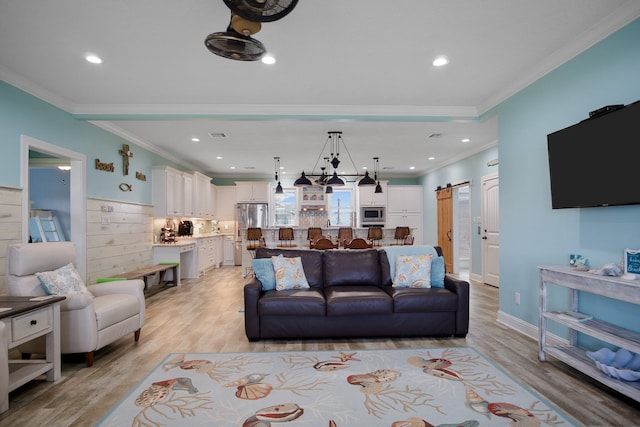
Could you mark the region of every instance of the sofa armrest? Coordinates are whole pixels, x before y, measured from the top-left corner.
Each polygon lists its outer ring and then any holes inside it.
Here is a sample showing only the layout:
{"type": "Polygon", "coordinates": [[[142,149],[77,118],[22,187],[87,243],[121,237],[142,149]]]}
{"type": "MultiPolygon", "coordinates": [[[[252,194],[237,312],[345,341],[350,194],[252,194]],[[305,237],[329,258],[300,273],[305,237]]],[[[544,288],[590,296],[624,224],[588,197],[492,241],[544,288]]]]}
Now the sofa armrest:
{"type": "Polygon", "coordinates": [[[135,296],[138,300],[140,316],[140,328],[144,324],[146,311],[146,304],[144,292],[144,280],[136,279],[134,280],[121,280],[101,283],[87,286],[87,287],[92,294],[97,297],[104,295],[117,294],[129,294],[135,296]]]}
{"type": "Polygon", "coordinates": [[[84,294],[72,294],[68,295],[65,295],[66,298],[60,302],[60,312],[68,311],[81,310],[85,308],[93,305],[93,300],[91,296],[84,294]]]}
{"type": "Polygon", "coordinates": [[[444,282],[445,288],[455,293],[458,298],[458,305],[456,315],[456,320],[455,335],[458,337],[465,337],[468,332],[469,324],[469,304],[470,286],[467,281],[461,280],[445,274],[445,278],[444,282]]]}
{"type": "Polygon", "coordinates": [[[254,277],[251,282],[247,283],[244,288],[244,306],[245,328],[246,335],[249,341],[257,341],[260,337],[260,322],[258,310],[258,301],[263,292],[261,282],[254,277]]]}

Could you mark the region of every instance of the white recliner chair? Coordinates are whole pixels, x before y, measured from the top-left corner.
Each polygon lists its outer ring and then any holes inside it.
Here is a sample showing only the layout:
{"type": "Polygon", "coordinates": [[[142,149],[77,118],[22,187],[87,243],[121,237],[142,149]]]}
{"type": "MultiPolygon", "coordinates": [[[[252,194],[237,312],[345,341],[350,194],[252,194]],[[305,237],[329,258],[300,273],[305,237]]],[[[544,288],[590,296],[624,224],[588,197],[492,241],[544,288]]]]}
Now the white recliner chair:
{"type": "MultiPolygon", "coordinates": [[[[84,353],[87,366],[92,366],[95,351],[133,332],[135,341],[139,341],[140,331],[145,319],[145,309],[144,284],[142,280],[122,280],[86,286],[92,295],[80,294],[66,295],[66,299],[61,302],[60,319],[61,353],[65,354],[84,353]]],[[[73,242],[48,242],[46,243],[27,243],[11,245],[7,248],[6,291],[9,296],[38,296],[47,294],[34,273],[52,271],[71,263],[75,263],[77,253],[73,242]]],[[[23,355],[44,353],[45,339],[36,339],[19,347],[23,355]]]]}

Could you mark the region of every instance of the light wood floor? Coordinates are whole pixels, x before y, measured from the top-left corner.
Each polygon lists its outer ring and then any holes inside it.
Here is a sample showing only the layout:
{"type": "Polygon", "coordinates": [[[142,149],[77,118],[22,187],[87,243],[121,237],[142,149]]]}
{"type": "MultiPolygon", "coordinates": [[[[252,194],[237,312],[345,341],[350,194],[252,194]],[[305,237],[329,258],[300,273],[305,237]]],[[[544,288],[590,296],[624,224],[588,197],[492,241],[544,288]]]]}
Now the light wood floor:
{"type": "Polygon", "coordinates": [[[120,340],[96,353],[94,367],[85,368],[83,356],[64,356],[61,379],[57,382],[33,381],[10,394],[10,410],[0,416],[0,426],[92,426],[170,352],[233,352],[413,348],[455,346],[472,346],[504,368],[509,373],[586,426],[625,426],[640,425],[640,404],[601,386],[593,380],[557,361],[542,363],[537,360],[537,343],[497,323],[498,290],[487,285],[472,283],[471,294],[470,332],[465,339],[382,339],[263,341],[250,344],[244,334],[243,314],[239,310],[242,306],[242,287],[246,281],[241,276],[239,267],[222,267],[197,280],[185,280],[180,287],[166,290],[147,298],[147,318],[139,344],[134,344],[133,336],[120,340]]]}

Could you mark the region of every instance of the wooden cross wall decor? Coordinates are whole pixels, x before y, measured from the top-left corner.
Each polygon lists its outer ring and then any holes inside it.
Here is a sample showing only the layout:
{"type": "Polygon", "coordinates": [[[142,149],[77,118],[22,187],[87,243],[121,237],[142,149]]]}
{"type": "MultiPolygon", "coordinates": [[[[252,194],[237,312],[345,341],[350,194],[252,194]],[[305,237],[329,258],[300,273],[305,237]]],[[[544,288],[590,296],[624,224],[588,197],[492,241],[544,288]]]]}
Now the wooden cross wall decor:
{"type": "Polygon", "coordinates": [[[129,171],[129,158],[133,157],[133,154],[128,144],[123,144],[123,149],[119,150],[119,154],[123,157],[123,173],[124,175],[128,175],[129,171]]]}

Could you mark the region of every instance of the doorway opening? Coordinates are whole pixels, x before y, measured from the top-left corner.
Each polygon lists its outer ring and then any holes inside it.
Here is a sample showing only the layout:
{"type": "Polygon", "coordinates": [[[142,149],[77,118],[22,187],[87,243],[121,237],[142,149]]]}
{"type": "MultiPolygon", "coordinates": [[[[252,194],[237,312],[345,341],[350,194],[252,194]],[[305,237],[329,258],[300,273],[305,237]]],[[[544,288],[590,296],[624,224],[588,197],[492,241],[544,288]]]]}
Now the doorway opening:
{"type": "MultiPolygon", "coordinates": [[[[31,190],[43,184],[30,181],[30,153],[40,153],[39,157],[52,158],[51,162],[63,162],[69,165],[70,169],[65,177],[69,195],[68,204],[68,230],[64,239],[74,242],[76,247],[76,267],[82,278],[86,278],[86,187],[85,183],[86,169],[86,155],[59,147],[37,139],[21,135],[21,174],[22,200],[22,242],[29,242],[31,238],[30,222],[32,205],[31,190]]],[[[66,200],[57,202],[61,206],[67,206],[66,200]]]]}
{"type": "Polygon", "coordinates": [[[471,265],[471,213],[470,188],[468,184],[455,188],[454,195],[453,223],[454,227],[454,258],[457,262],[454,262],[454,273],[464,280],[469,280],[471,265]]]}

